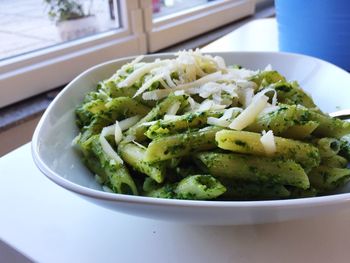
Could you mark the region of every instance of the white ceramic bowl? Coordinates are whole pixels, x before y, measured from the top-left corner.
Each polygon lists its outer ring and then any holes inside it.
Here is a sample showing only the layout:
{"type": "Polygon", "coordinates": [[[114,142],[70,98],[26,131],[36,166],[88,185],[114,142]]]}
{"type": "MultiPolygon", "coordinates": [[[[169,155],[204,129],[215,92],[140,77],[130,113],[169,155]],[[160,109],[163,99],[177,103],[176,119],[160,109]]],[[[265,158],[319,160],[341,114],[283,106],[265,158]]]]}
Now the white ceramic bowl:
{"type": "MultiPolygon", "coordinates": [[[[201,201],[173,200],[115,194],[102,191],[101,186],[95,182],[93,175],[85,167],[77,154],[71,146],[71,142],[78,132],[75,122],[74,109],[80,103],[87,92],[96,88],[98,81],[108,78],[122,65],[131,59],[126,58],[112,61],[96,66],[86,71],[73,80],[55,99],[44,114],[35,131],[32,143],[32,151],[35,162],[41,171],[51,180],[61,186],[98,205],[129,214],[157,219],[197,224],[220,225],[254,224],[259,223],[282,221],[335,212],[341,209],[350,208],[350,185],[341,189],[338,194],[328,196],[287,200],[265,201],[201,201]]],[[[251,69],[263,69],[269,64],[284,75],[290,80],[297,80],[313,97],[316,103],[326,112],[334,111],[340,108],[350,108],[350,75],[345,71],[331,64],[311,57],[284,53],[262,52],[230,52],[228,53],[215,53],[225,58],[226,64],[239,64],[251,69]]],[[[158,54],[145,57],[148,61],[159,57],[166,58],[172,54],[158,54]]]]}

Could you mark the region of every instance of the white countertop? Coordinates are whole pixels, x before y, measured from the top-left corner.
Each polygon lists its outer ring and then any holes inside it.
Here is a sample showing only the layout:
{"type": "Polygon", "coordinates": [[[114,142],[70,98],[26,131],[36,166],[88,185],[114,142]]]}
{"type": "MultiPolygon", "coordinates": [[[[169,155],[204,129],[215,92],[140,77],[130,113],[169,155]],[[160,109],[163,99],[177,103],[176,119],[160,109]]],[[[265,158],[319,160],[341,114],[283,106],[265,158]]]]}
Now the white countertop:
{"type": "Polygon", "coordinates": [[[255,20],[246,24],[221,38],[202,48],[202,51],[206,52],[225,51],[278,51],[278,37],[276,20],[272,18],[267,19],[261,19],[255,20]]]}
{"type": "MultiPolygon", "coordinates": [[[[246,263],[257,262],[261,263],[286,262],[350,262],[350,252],[348,248],[350,241],[350,210],[316,218],[273,224],[223,227],[195,226],[162,222],[122,214],[99,207],[61,188],[47,179],[36,167],[31,157],[30,145],[28,144],[0,158],[0,262],[27,262],[31,260],[38,262],[179,262],[231,262],[246,263]]],[[[218,46],[209,45],[207,51],[214,51],[218,46]]],[[[232,39],[236,37],[235,33],[230,33],[232,39]]]]}
{"type": "MultiPolygon", "coordinates": [[[[23,255],[37,262],[229,262],[327,262],[349,262],[350,254],[348,247],[350,240],[350,211],[343,211],[339,213],[322,217],[274,224],[218,227],[184,225],[157,221],[125,215],[99,207],[61,188],[47,179],[35,166],[30,156],[30,145],[28,144],[0,159],[0,239],[23,255]]],[[[13,262],[13,252],[8,249],[1,253],[0,262],[13,262]]],[[[26,262],[23,257],[19,262],[26,262]]]]}

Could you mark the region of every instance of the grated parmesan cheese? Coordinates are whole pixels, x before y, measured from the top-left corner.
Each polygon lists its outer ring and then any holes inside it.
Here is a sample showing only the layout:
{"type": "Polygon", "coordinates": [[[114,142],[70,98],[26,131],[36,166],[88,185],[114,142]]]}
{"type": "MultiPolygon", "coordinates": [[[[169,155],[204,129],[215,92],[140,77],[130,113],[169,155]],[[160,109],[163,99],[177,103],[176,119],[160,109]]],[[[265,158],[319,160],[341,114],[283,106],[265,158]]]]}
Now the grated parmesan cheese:
{"type": "Polygon", "coordinates": [[[272,130],[267,131],[269,132],[264,131],[262,132],[262,136],[260,139],[261,142],[267,155],[269,156],[273,155],[276,151],[276,145],[274,137],[273,132],[272,130]]]}
{"type": "MultiPolygon", "coordinates": [[[[162,60],[158,59],[151,63],[140,62],[143,57],[139,57],[121,69],[125,70],[133,65],[134,71],[119,83],[119,87],[127,87],[132,85],[137,81],[144,77],[144,82],[140,88],[135,93],[134,97],[141,95],[144,100],[160,100],[166,97],[171,93],[178,95],[182,95],[187,94],[188,107],[186,107],[185,112],[207,111],[214,110],[223,110],[224,114],[220,118],[210,117],[206,120],[208,124],[217,126],[226,127],[237,130],[242,130],[252,123],[259,115],[268,113],[277,109],[277,92],[272,88],[268,87],[254,95],[257,90],[257,85],[249,79],[260,72],[242,68],[235,68],[227,67],[224,59],[218,56],[205,55],[201,53],[199,49],[187,51],[179,51],[174,59],[170,59],[162,60]],[[159,81],[161,88],[149,91],[148,89],[157,81],[159,81]],[[274,92],[270,105],[269,98],[266,93],[274,92]],[[205,99],[200,103],[192,95],[205,99]],[[234,107],[238,103],[242,104],[242,108],[234,107]],[[173,73],[176,73],[177,78],[173,78],[173,73]]],[[[137,123],[140,118],[137,115],[104,128],[104,135],[114,135],[117,144],[122,138],[122,131],[129,128],[137,123]]],[[[182,103],[176,102],[169,108],[164,116],[163,120],[174,120],[178,118],[177,113],[182,103]]],[[[143,126],[150,126],[158,121],[151,121],[140,124],[143,126]]],[[[104,143],[107,152],[117,158],[110,150],[108,146],[104,143]]],[[[272,66],[268,65],[264,70],[271,70],[272,66]]],[[[268,133],[267,138],[270,138],[272,132],[268,133]]],[[[128,141],[134,141],[131,137],[128,141]]],[[[102,136],[102,141],[106,139],[102,136]]]]}
{"type": "Polygon", "coordinates": [[[157,67],[159,67],[167,64],[168,62],[169,64],[169,60],[162,60],[164,61],[159,61],[151,63],[146,64],[140,68],[137,69],[130,74],[125,80],[121,81],[118,85],[120,87],[128,87],[130,86],[140,79],[140,78],[151,70],[157,67]]]}
{"type": "Polygon", "coordinates": [[[268,88],[263,89],[263,90],[256,94],[256,95],[260,96],[265,95],[267,95],[265,94],[272,91],[274,94],[272,98],[272,106],[275,106],[277,103],[277,93],[275,89],[271,88],[268,87],[268,88]]]}
{"type": "Polygon", "coordinates": [[[119,143],[122,139],[122,130],[120,126],[118,121],[116,121],[115,125],[114,136],[116,144],[120,144],[119,143]]]}
{"type": "Polygon", "coordinates": [[[182,117],[181,116],[175,115],[173,115],[165,114],[163,118],[163,120],[169,121],[173,121],[178,119],[182,117]]]}
{"type": "Polygon", "coordinates": [[[193,98],[189,96],[187,99],[188,102],[190,106],[191,111],[194,111],[198,109],[199,107],[199,103],[196,102],[193,98]]]}
{"type": "Polygon", "coordinates": [[[231,107],[233,108],[226,109],[222,117],[219,118],[225,120],[230,120],[235,112],[237,113],[240,112],[240,113],[244,110],[238,107],[231,107]]]}
{"type": "Polygon", "coordinates": [[[155,121],[145,122],[139,125],[142,126],[150,126],[158,122],[157,121],[156,119],[155,121]]]}
{"type": "Polygon", "coordinates": [[[264,71],[271,71],[273,69],[271,64],[269,64],[265,67],[264,71]]]}
{"type": "Polygon", "coordinates": [[[123,160],[120,157],[114,150],[108,142],[105,137],[106,136],[107,136],[109,132],[110,126],[102,129],[102,131],[99,137],[99,141],[103,150],[107,156],[116,162],[120,164],[123,164],[123,160]]]}
{"type": "Polygon", "coordinates": [[[128,135],[124,138],[124,142],[131,142],[135,140],[137,138],[133,135],[128,135]]]}
{"type": "Polygon", "coordinates": [[[253,99],[254,95],[254,89],[250,88],[246,88],[246,89],[239,88],[238,90],[237,88],[238,97],[239,101],[242,105],[243,108],[249,107],[247,106],[250,105],[253,99]]]}
{"type": "Polygon", "coordinates": [[[153,83],[159,80],[164,76],[160,74],[158,75],[157,75],[151,78],[144,83],[137,91],[134,95],[133,98],[134,98],[141,94],[145,91],[152,86],[153,83]]]}
{"type": "Polygon", "coordinates": [[[223,115],[219,118],[212,117],[208,117],[207,122],[209,125],[213,125],[222,127],[226,127],[225,128],[229,126],[234,113],[236,113],[235,116],[239,113],[237,112],[241,112],[244,111],[240,108],[236,107],[233,107],[225,110],[223,115]]]}
{"type": "Polygon", "coordinates": [[[178,90],[185,90],[202,85],[210,81],[214,81],[219,80],[222,75],[221,72],[216,72],[207,75],[197,80],[192,82],[179,85],[177,87],[169,89],[160,89],[147,92],[144,92],[142,96],[143,99],[148,100],[148,98],[155,98],[158,100],[164,98],[170,94],[170,93],[175,91],[178,90]]]}
{"type": "Polygon", "coordinates": [[[144,55],[139,55],[141,56],[136,57],[134,60],[129,63],[124,65],[118,70],[116,74],[112,76],[109,80],[113,80],[117,75],[122,76],[127,76],[127,71],[126,73],[127,69],[128,69],[135,66],[137,64],[144,58],[144,55]]]}
{"type": "Polygon", "coordinates": [[[141,118],[140,116],[136,115],[132,117],[130,117],[119,122],[119,125],[122,131],[124,131],[135,125],[141,118]]]}
{"type": "Polygon", "coordinates": [[[136,116],[131,117],[123,120],[119,122],[118,121],[113,125],[108,126],[103,128],[100,135],[99,140],[103,150],[107,156],[108,156],[113,160],[114,160],[118,163],[122,164],[124,162],[123,161],[117,153],[108,142],[105,137],[110,135],[114,135],[115,140],[116,144],[120,144],[119,143],[122,139],[122,131],[126,130],[135,124],[136,124],[140,118],[141,117],[136,115],[136,116]]]}
{"type": "Polygon", "coordinates": [[[134,140],[132,140],[133,143],[143,149],[147,149],[148,148],[143,145],[134,140]]]}
{"type": "Polygon", "coordinates": [[[204,100],[199,106],[198,111],[209,111],[213,105],[213,101],[211,100],[204,100]]]}
{"type": "MultiPolygon", "coordinates": [[[[103,131],[104,138],[105,137],[110,135],[114,135],[115,126],[114,124],[109,126],[104,127],[102,131],[103,131]]],[[[102,135],[102,132],[101,133],[102,135]]]]}
{"type": "Polygon", "coordinates": [[[180,102],[176,102],[170,106],[166,114],[167,115],[176,115],[176,114],[179,109],[181,105],[181,103],[180,102]]]}
{"type": "Polygon", "coordinates": [[[207,122],[207,124],[216,126],[225,127],[225,128],[229,126],[230,124],[230,122],[226,120],[218,118],[212,117],[208,117],[207,122]]]}
{"type": "Polygon", "coordinates": [[[254,122],[255,119],[262,110],[267,106],[269,97],[262,95],[253,100],[253,101],[247,108],[242,111],[242,113],[235,118],[229,126],[229,128],[237,130],[241,130],[248,126],[249,125],[254,122]]]}
{"type": "Polygon", "coordinates": [[[217,110],[221,110],[226,108],[226,105],[221,105],[217,104],[212,100],[207,99],[203,101],[199,106],[198,111],[202,111],[217,110]]]}

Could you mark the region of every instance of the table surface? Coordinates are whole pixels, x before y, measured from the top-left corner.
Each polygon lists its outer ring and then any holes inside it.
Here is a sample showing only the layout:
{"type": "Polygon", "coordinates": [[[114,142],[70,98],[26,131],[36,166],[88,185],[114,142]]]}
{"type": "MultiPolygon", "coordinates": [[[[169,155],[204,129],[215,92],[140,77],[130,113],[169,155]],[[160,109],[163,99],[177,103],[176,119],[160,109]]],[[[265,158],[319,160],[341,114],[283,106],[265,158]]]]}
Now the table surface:
{"type": "Polygon", "coordinates": [[[246,24],[221,38],[202,48],[202,51],[206,52],[225,51],[278,51],[278,39],[276,19],[270,18],[268,19],[261,19],[255,20],[246,24]]]}
{"type": "MultiPolygon", "coordinates": [[[[96,206],[51,182],[34,165],[31,156],[30,143],[0,158],[0,262],[7,262],[165,262],[288,262],[349,262],[350,254],[348,247],[350,240],[350,211],[346,210],[327,216],[273,224],[242,226],[227,226],[223,227],[184,225],[151,220],[127,215],[96,206]]],[[[220,43],[232,43],[243,49],[246,45],[236,43],[237,37],[247,33],[243,39],[252,40],[250,29],[246,31],[241,28],[208,46],[205,51],[222,50],[220,43]]],[[[274,20],[266,20],[249,23],[246,28],[256,27],[260,30],[275,30],[274,20]],[[266,28],[261,28],[264,23],[266,28]]],[[[262,40],[266,47],[273,48],[262,40]]]]}

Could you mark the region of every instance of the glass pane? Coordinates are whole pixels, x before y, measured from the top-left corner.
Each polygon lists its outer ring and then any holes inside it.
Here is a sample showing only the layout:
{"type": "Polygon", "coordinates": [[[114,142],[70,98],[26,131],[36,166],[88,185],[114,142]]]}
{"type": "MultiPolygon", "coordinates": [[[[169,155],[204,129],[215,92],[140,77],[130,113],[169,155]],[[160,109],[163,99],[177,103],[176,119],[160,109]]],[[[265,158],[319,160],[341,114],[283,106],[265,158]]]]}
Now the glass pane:
{"type": "Polygon", "coordinates": [[[153,14],[153,18],[158,18],[164,16],[170,15],[184,11],[187,11],[196,7],[208,4],[210,2],[217,1],[215,0],[193,0],[189,1],[187,0],[152,0],[153,14]]]}
{"type": "Polygon", "coordinates": [[[117,0],[0,0],[0,60],[32,51],[84,37],[89,36],[117,28],[119,24],[119,19],[117,10],[116,5],[117,0]]]}

